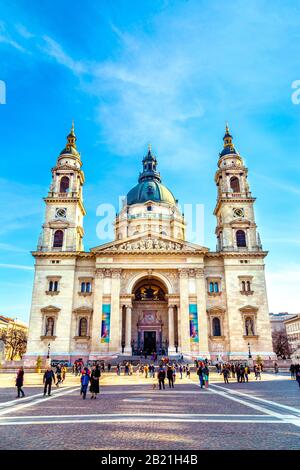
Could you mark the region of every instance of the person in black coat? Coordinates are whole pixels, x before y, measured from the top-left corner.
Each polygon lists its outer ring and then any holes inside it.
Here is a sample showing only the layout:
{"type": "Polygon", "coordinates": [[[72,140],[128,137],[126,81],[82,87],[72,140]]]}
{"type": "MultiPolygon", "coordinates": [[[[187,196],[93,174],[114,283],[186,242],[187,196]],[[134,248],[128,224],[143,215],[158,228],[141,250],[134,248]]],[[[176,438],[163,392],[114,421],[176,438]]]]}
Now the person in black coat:
{"type": "Polygon", "coordinates": [[[24,368],[22,367],[21,366],[17,373],[16,382],[17,392],[18,394],[16,398],[24,397],[25,395],[24,391],[22,389],[23,384],[24,380],[24,368]]]}
{"type": "Polygon", "coordinates": [[[169,384],[169,388],[174,388],[174,379],[173,370],[171,366],[168,366],[167,372],[167,376],[169,384]]]}
{"type": "Polygon", "coordinates": [[[96,365],[93,369],[91,373],[91,379],[90,377],[91,386],[90,384],[91,399],[96,399],[96,395],[100,392],[99,386],[99,382],[101,374],[100,368],[99,365],[96,365]]]}
{"type": "Polygon", "coordinates": [[[54,384],[55,382],[55,376],[52,369],[51,370],[51,366],[48,366],[47,370],[45,372],[43,377],[44,389],[44,397],[46,394],[48,388],[48,396],[51,396],[51,390],[52,380],[54,384]]]}
{"type": "Polygon", "coordinates": [[[165,389],[165,383],[166,373],[164,369],[164,368],[161,367],[159,370],[157,375],[159,384],[159,389],[161,390],[162,388],[165,389]]]}

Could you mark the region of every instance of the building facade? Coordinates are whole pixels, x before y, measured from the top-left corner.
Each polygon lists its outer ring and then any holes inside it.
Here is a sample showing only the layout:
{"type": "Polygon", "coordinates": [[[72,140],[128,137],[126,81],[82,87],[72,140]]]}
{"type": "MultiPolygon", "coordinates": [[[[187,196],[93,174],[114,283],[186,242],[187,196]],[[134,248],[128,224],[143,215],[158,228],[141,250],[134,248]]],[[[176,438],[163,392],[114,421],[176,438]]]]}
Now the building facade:
{"type": "Polygon", "coordinates": [[[5,360],[7,361],[14,360],[20,360],[22,357],[22,353],[20,353],[25,351],[24,345],[28,332],[28,325],[24,322],[16,318],[15,319],[1,315],[0,316],[0,363],[5,360]],[[8,337],[6,342],[4,339],[3,335],[8,337]]]}
{"type": "Polygon", "coordinates": [[[300,314],[296,314],[292,316],[284,321],[287,337],[291,350],[291,357],[295,362],[299,362],[300,356],[300,314]]]}
{"type": "Polygon", "coordinates": [[[85,211],[83,200],[84,177],[81,158],[76,146],[76,138],[73,125],[65,146],[52,170],[52,182],[48,194],[44,200],[46,205],[45,220],[37,249],[33,254],[35,261],[35,275],[30,319],[29,340],[26,358],[28,363],[36,360],[36,356],[46,357],[50,348],[52,358],[74,360],[80,357],[86,359],[99,359],[104,357],[135,354],[140,351],[156,352],[171,356],[180,353],[187,357],[234,359],[247,359],[250,346],[252,355],[268,359],[273,357],[264,268],[264,260],[267,254],[262,248],[255,221],[254,208],[255,199],[251,193],[247,178],[248,171],[239,152],[235,148],[228,127],[223,138],[224,146],[218,158],[216,175],[217,199],[215,210],[216,222],[217,251],[212,252],[207,248],[185,240],[186,224],[173,193],[162,184],[156,158],[150,147],[142,162],[142,169],[137,184],[128,192],[126,200],[114,223],[115,240],[86,251],[83,247],[83,222],[85,211]]]}

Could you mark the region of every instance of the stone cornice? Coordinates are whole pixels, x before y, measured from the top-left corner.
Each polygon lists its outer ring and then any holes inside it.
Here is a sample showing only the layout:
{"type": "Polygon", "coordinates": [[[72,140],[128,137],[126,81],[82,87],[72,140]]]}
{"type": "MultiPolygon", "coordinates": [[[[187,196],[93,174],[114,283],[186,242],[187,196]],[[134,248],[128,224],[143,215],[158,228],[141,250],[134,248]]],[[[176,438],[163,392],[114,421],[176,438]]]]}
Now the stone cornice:
{"type": "Polygon", "coordinates": [[[242,258],[240,259],[249,258],[264,258],[268,255],[268,251],[257,251],[253,252],[249,251],[237,252],[227,252],[223,251],[221,252],[209,252],[205,254],[205,258],[242,258]]]}

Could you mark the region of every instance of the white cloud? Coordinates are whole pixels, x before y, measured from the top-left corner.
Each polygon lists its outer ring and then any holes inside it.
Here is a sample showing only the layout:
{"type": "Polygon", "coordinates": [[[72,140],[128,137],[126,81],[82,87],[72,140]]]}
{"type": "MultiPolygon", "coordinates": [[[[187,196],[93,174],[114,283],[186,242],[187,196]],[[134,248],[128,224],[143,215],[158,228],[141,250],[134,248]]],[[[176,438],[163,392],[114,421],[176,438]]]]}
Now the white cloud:
{"type": "Polygon", "coordinates": [[[31,266],[22,265],[12,264],[0,263],[0,268],[4,268],[20,270],[27,270],[32,271],[35,269],[31,266]]]}
{"type": "Polygon", "coordinates": [[[43,36],[44,44],[40,47],[46,54],[55,59],[60,64],[65,66],[69,69],[76,74],[81,74],[86,71],[86,67],[83,62],[74,60],[73,58],[64,51],[61,45],[49,36],[43,36]]]}

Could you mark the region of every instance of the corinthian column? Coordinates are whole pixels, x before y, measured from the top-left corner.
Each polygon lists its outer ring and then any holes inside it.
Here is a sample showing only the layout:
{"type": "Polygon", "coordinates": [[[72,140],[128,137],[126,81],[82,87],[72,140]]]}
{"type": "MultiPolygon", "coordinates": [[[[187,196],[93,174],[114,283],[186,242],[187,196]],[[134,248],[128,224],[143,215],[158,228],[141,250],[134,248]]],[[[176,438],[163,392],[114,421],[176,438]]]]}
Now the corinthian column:
{"type": "Polygon", "coordinates": [[[130,355],[132,355],[131,338],[132,318],[132,307],[128,305],[126,307],[126,313],[125,332],[125,346],[124,353],[130,355]]]}
{"type": "Polygon", "coordinates": [[[121,269],[112,269],[111,290],[111,312],[110,325],[110,329],[109,352],[119,353],[121,351],[120,330],[120,281],[121,269]]]}
{"type": "Polygon", "coordinates": [[[196,278],[196,282],[197,304],[198,318],[199,340],[199,356],[210,358],[208,343],[208,325],[206,309],[206,286],[203,269],[195,269],[196,278]]]}
{"type": "Polygon", "coordinates": [[[169,338],[168,355],[171,355],[175,353],[174,334],[174,307],[173,305],[168,307],[168,324],[169,338]]]}
{"type": "Polygon", "coordinates": [[[102,305],[103,283],[103,276],[104,278],[103,270],[97,268],[95,275],[93,290],[93,295],[94,299],[93,306],[92,327],[91,340],[91,345],[90,360],[94,357],[96,358],[102,350],[101,337],[102,311],[102,305]]]}
{"type": "Polygon", "coordinates": [[[190,337],[189,314],[189,302],[188,279],[188,270],[186,269],[179,270],[180,282],[180,340],[181,344],[180,345],[182,355],[190,355],[190,337]]]}

